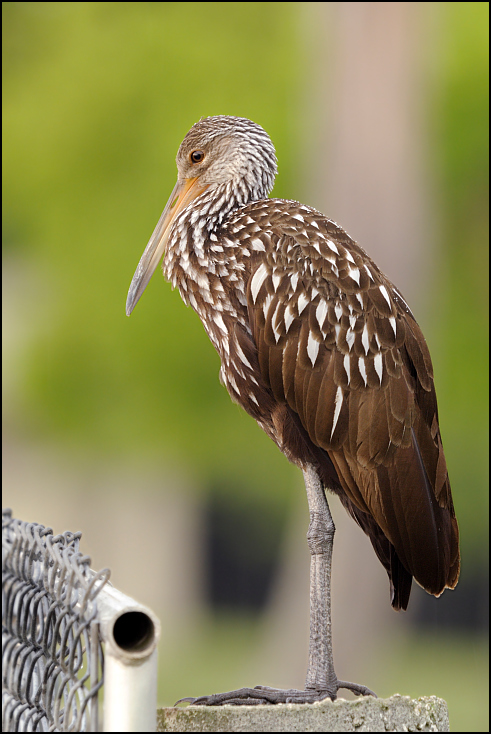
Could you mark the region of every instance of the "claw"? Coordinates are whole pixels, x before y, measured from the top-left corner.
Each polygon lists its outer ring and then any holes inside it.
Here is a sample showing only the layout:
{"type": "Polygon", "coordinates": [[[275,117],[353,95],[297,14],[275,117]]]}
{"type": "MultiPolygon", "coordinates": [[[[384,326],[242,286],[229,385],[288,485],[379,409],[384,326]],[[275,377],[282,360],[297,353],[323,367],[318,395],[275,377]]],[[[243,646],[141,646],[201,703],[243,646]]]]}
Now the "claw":
{"type": "Polygon", "coordinates": [[[191,697],[184,697],[186,698],[182,698],[175,702],[174,706],[176,706],[181,703],[186,702],[192,704],[198,699],[191,697]]]}

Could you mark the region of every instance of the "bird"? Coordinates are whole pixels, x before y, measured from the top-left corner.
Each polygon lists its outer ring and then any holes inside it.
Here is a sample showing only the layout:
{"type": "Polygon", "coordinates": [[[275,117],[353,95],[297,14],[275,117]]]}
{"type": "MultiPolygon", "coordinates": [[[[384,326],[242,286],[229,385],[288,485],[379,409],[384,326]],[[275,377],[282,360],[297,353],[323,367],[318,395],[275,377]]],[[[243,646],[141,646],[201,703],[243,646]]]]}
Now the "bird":
{"type": "Polygon", "coordinates": [[[316,209],[293,200],[269,198],[277,172],[276,152],[270,137],[260,125],[246,118],[221,115],[201,118],[186,134],[176,154],[178,180],[136,269],[127,295],[126,312],[129,317],[161,260],[164,277],[198,315],[221,360],[219,377],[232,399],[253,418],[289,460],[303,471],[309,509],[308,545],[310,553],[310,623],[309,656],[305,690],[261,686],[180,699],[195,705],[310,703],[328,698],[335,700],[340,689],[349,689],[356,695],[376,695],[366,686],[337,679],[333,660],[331,626],[331,564],[335,528],[328,504],[328,492],[338,496],[346,511],[365,532],[389,577],[391,606],[396,610],[407,609],[413,579],[429,593],[438,596],[457,585],[460,566],[458,529],[439,426],[433,370],[427,343],[404,297],[367,254],[339,225],[316,209]]]}

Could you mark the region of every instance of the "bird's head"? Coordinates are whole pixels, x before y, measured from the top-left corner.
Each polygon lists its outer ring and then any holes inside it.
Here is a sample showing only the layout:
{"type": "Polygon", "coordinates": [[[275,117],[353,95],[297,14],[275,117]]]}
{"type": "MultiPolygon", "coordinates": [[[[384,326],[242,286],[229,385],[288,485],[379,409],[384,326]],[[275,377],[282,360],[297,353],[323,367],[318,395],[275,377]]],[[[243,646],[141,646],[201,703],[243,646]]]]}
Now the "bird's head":
{"type": "Polygon", "coordinates": [[[213,188],[228,184],[247,189],[248,200],[267,197],[272,188],[277,169],[275,151],[274,147],[268,135],[261,126],[247,119],[227,116],[215,116],[202,119],[192,127],[185,137],[179,148],[176,160],[179,175],[177,180],[182,181],[197,178],[202,186],[213,188]]]}
{"type": "Polygon", "coordinates": [[[227,116],[215,116],[202,119],[191,128],[180,145],[176,159],[178,174],[177,182],[139,263],[130,286],[126,306],[126,314],[130,315],[164,254],[172,227],[179,215],[203,195],[202,199],[195,204],[196,209],[208,217],[219,221],[233,209],[246,203],[267,197],[273,186],[277,168],[275,150],[270,138],[261,126],[247,119],[227,116]]]}

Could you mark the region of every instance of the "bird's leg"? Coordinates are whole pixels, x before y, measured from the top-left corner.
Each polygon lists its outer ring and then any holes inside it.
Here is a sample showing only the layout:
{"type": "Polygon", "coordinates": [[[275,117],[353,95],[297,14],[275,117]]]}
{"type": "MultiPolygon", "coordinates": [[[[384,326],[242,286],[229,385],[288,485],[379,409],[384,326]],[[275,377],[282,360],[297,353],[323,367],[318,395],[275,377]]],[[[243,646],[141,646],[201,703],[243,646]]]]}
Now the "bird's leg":
{"type": "Polygon", "coordinates": [[[309,506],[310,522],[307,537],[311,557],[310,574],[310,626],[309,659],[306,681],[306,692],[317,691],[322,699],[329,696],[333,701],[337,696],[337,691],[341,688],[349,689],[357,695],[376,695],[365,686],[338,680],[334,668],[332,646],[331,604],[331,574],[333,543],[335,528],[322,482],[313,466],[309,465],[304,471],[304,477],[309,506]]]}
{"type": "Polygon", "coordinates": [[[307,538],[311,555],[310,578],[310,628],[309,661],[306,682],[306,690],[288,689],[277,689],[264,686],[259,686],[196,698],[184,698],[176,703],[187,702],[196,705],[249,705],[287,703],[311,703],[328,698],[335,700],[339,689],[344,688],[351,690],[357,695],[375,695],[372,691],[364,686],[338,680],[334,670],[332,648],[331,617],[331,569],[333,542],[335,527],[332,519],[322,483],[314,467],[309,465],[304,471],[304,476],[309,505],[310,521],[307,538]]]}
{"type": "Polygon", "coordinates": [[[311,556],[310,571],[310,621],[309,660],[306,681],[306,689],[319,689],[335,693],[337,680],[333,663],[331,617],[331,570],[333,543],[335,528],[323,487],[314,468],[310,466],[303,472],[308,499],[310,519],[307,540],[311,556]]]}

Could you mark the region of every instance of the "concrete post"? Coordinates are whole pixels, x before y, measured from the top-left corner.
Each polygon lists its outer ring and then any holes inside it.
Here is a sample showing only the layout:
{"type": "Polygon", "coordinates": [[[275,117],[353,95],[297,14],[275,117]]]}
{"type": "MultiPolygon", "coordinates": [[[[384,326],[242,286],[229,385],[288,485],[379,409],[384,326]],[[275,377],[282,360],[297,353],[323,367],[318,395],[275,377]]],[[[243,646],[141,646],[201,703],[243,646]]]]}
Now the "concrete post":
{"type": "Polygon", "coordinates": [[[340,699],[334,702],[327,700],[312,704],[295,704],[248,706],[189,706],[185,708],[160,708],[157,713],[157,731],[174,732],[316,732],[399,732],[408,731],[449,732],[448,708],[445,700],[432,696],[414,699],[396,694],[388,699],[378,699],[366,697],[351,701],[340,699]]]}

